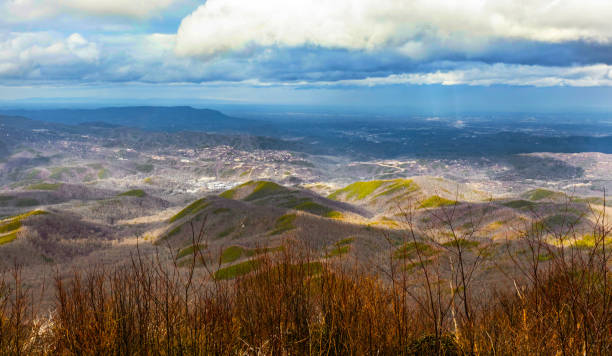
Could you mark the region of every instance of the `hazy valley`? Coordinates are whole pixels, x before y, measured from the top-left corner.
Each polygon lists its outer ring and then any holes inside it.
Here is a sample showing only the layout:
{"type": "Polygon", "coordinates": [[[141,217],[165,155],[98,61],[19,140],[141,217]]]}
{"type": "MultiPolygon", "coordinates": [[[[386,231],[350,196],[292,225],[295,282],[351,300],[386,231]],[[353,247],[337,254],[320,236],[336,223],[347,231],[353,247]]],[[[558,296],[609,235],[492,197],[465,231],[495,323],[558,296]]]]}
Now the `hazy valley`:
{"type": "MultiPolygon", "coordinates": [[[[193,128],[197,120],[203,121],[203,131],[157,130],[181,115],[187,109],[127,108],[114,110],[111,116],[95,111],[77,112],[82,122],[69,126],[54,118],[67,112],[49,113],[52,122],[5,116],[0,118],[0,136],[4,137],[0,167],[0,213],[4,224],[19,220],[19,228],[3,230],[2,260],[37,266],[72,264],[74,259],[86,264],[125,258],[124,250],[139,238],[145,245],[167,243],[178,251],[189,246],[191,219],[207,217],[207,239],[216,256],[233,245],[245,249],[279,245],[288,238],[305,241],[324,255],[336,242],[348,239],[358,247],[344,249],[362,257],[383,256],[396,246],[386,246],[383,236],[390,235],[398,241],[406,224],[402,212],[414,210],[418,221],[429,220],[457,200],[457,225],[460,229],[479,231],[484,228],[483,246],[494,245],[512,237],[513,231],[535,218],[564,225],[563,217],[585,219],[580,225],[582,234],[588,234],[590,209],[602,209],[604,189],[612,187],[612,154],[597,152],[558,153],[551,152],[501,153],[480,156],[457,152],[462,158],[429,153],[425,150],[406,151],[404,155],[356,153],[361,145],[393,133],[395,138],[410,142],[413,137],[404,137],[394,132],[372,134],[367,127],[350,133],[358,142],[343,149],[336,144],[348,145],[342,137],[327,147],[323,141],[316,150],[311,147],[324,129],[305,130],[302,137],[290,137],[291,130],[273,137],[248,134],[232,123],[241,120],[189,109],[195,117],[184,121],[185,129],[193,128]],[[133,116],[158,111],[159,115],[139,124],[142,128],[118,126],[133,116]],[[465,212],[487,210],[485,219],[476,227],[465,212]],[[572,214],[560,214],[561,207],[567,203],[572,214]],[[46,213],[29,216],[33,211],[46,213]]],[[[533,140],[566,140],[570,148],[575,138],[536,133],[533,140]]],[[[460,136],[483,135],[467,127],[451,129],[460,136]]],[[[263,121],[243,120],[249,122],[244,131],[267,125],[263,121]]],[[[381,153],[394,143],[375,141],[381,153]]],[[[455,143],[440,143],[439,150],[452,149],[455,143]]],[[[496,135],[514,135],[501,127],[496,135]]],[[[430,121],[435,123],[431,130],[438,129],[440,120],[430,121]]],[[[45,117],[42,111],[33,116],[45,117]]],[[[582,141],[595,139],[585,136],[582,141]]]]}
{"type": "MultiPolygon", "coordinates": [[[[388,284],[396,272],[418,282],[422,272],[434,265],[444,278],[456,277],[452,260],[458,251],[472,266],[469,282],[482,287],[483,296],[495,289],[506,290],[525,276],[520,266],[535,258],[543,265],[552,264],[560,247],[579,251],[599,247],[598,234],[611,215],[603,193],[612,187],[612,153],[608,144],[611,136],[571,136],[552,125],[550,130],[525,133],[519,122],[511,132],[504,126],[485,129],[479,124],[442,123],[442,118],[405,120],[405,127],[421,127],[405,131],[393,129],[400,121],[393,120],[386,132],[375,122],[347,131],[336,131],[337,127],[317,127],[314,120],[296,136],[293,127],[265,121],[233,119],[217,112],[180,108],[129,108],[112,110],[110,117],[102,111],[54,112],[36,112],[37,121],[23,116],[0,116],[0,260],[7,269],[13,264],[21,265],[25,286],[40,293],[40,311],[53,306],[52,279],[70,280],[74,273],[132,265],[135,257],[209,276],[209,282],[240,279],[259,269],[265,260],[281,258],[289,246],[300,246],[315,268],[354,268],[378,276],[388,284]],[[567,152],[533,151],[550,143],[567,148],[567,152]],[[138,127],[125,126],[133,115],[146,115],[157,111],[149,120],[134,121],[138,127]],[[66,113],[82,118],[71,126],[56,118],[66,113]],[[524,147],[513,146],[517,134],[530,136],[524,147]],[[536,252],[527,237],[535,234],[542,245],[536,252]],[[187,110],[197,112],[188,120],[174,120],[187,110]],[[487,138],[492,135],[498,138],[489,142],[491,153],[486,153],[487,138]],[[398,153],[397,144],[407,146],[398,153]],[[180,125],[169,130],[168,123],[180,125]]],[[[611,241],[604,235],[604,247],[611,241]]],[[[611,128],[604,123],[600,132],[611,128]]]]}

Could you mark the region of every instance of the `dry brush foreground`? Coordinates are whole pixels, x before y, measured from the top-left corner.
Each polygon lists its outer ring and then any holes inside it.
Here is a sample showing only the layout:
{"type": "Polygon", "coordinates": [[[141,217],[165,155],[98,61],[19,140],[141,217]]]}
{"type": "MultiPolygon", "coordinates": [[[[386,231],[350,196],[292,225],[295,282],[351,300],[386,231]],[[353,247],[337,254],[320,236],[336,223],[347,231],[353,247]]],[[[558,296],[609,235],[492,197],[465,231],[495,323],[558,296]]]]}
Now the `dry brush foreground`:
{"type": "Polygon", "coordinates": [[[187,268],[168,262],[158,254],[152,257],[134,254],[129,265],[75,273],[69,280],[57,277],[53,286],[55,296],[50,314],[42,314],[35,307],[38,298],[22,283],[19,265],[6,272],[0,283],[0,354],[15,355],[406,355],[495,355],[522,354],[563,355],[608,355],[612,353],[612,277],[610,273],[610,230],[603,213],[599,215],[587,243],[573,235],[570,222],[564,232],[547,230],[546,226],[537,222],[530,224],[517,239],[522,249],[508,247],[506,252],[517,274],[509,274],[504,288],[475,281],[474,277],[490,254],[484,249],[475,249],[477,227],[481,218],[477,212],[472,213],[472,229],[459,234],[453,225],[455,207],[451,206],[439,215],[436,229],[416,228],[410,211],[403,212],[407,228],[402,245],[391,253],[386,266],[365,266],[341,257],[326,261],[308,248],[290,240],[274,253],[256,255],[249,265],[250,272],[228,281],[216,274],[214,256],[206,248],[205,220],[198,231],[192,226],[193,249],[187,268]]]}

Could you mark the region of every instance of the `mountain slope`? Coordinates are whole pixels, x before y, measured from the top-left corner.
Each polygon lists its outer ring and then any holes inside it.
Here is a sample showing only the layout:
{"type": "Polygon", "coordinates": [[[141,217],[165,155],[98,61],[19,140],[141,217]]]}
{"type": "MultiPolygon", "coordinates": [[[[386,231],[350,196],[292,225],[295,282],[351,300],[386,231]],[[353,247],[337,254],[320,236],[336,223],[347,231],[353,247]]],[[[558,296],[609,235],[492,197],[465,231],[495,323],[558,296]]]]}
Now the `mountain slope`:
{"type": "Polygon", "coordinates": [[[395,214],[402,210],[410,207],[433,208],[450,204],[456,201],[482,201],[487,198],[485,194],[477,191],[464,184],[453,182],[441,178],[420,176],[404,179],[361,181],[355,182],[330,194],[327,198],[354,204],[367,209],[376,214],[395,214]]]}
{"type": "Polygon", "coordinates": [[[99,128],[101,124],[108,128],[108,124],[138,128],[156,131],[181,131],[185,130],[198,131],[218,131],[237,130],[255,125],[252,121],[230,117],[216,110],[204,109],[197,109],[185,106],[177,107],[159,107],[141,106],[139,107],[114,107],[95,109],[66,109],[44,110],[25,110],[3,111],[7,114],[26,117],[37,120],[56,123],[72,125],[86,123],[95,123],[99,128]]]}
{"type": "Polygon", "coordinates": [[[357,215],[363,217],[369,216],[368,212],[351,205],[329,199],[324,198],[313,192],[308,190],[289,188],[282,186],[270,181],[250,181],[220,194],[223,198],[246,201],[258,205],[274,206],[278,207],[298,210],[324,217],[333,218],[341,218],[347,215],[357,215]]]}

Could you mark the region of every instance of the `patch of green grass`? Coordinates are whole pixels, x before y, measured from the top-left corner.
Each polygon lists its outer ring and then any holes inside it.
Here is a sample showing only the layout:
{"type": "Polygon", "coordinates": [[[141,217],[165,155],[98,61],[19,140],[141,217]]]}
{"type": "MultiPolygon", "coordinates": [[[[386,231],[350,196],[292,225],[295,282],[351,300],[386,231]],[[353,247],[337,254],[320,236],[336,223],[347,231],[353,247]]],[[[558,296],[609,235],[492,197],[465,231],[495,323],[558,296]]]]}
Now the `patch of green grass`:
{"type": "Polygon", "coordinates": [[[312,201],[306,201],[304,202],[299,204],[294,207],[294,209],[311,213],[315,215],[324,216],[328,215],[327,214],[332,212],[332,209],[312,201]]]}
{"type": "Polygon", "coordinates": [[[51,175],[48,177],[55,180],[61,180],[64,176],[65,175],[69,175],[67,174],[71,173],[71,169],[67,167],[53,167],[51,171],[51,175]]]}
{"type": "Polygon", "coordinates": [[[240,258],[244,253],[245,252],[244,248],[243,248],[239,246],[231,246],[222,251],[221,258],[221,263],[230,263],[234,262],[240,258]]]}
{"type": "Polygon", "coordinates": [[[460,247],[463,249],[469,249],[477,247],[480,243],[477,241],[473,241],[462,238],[458,238],[458,239],[453,240],[443,243],[442,245],[449,248],[455,248],[460,247]]]}
{"type": "Polygon", "coordinates": [[[275,183],[267,181],[263,181],[259,182],[256,182],[256,186],[251,194],[247,196],[244,200],[249,201],[259,199],[278,192],[278,191],[285,190],[285,188],[275,183]]]}
{"type": "Polygon", "coordinates": [[[12,219],[24,219],[33,216],[44,215],[48,214],[48,213],[42,210],[34,210],[18,215],[11,218],[12,219]]]}
{"type": "Polygon", "coordinates": [[[332,210],[325,214],[324,217],[330,218],[333,219],[340,219],[344,218],[344,216],[341,212],[332,210]]]}
{"type": "Polygon", "coordinates": [[[493,230],[498,229],[504,227],[507,223],[507,221],[498,220],[491,223],[486,226],[486,229],[493,230]]]}
{"type": "Polygon", "coordinates": [[[573,202],[589,204],[603,205],[605,202],[603,198],[599,197],[586,197],[584,198],[573,198],[572,201],[573,202]]]}
{"type": "MultiPolygon", "coordinates": [[[[598,242],[601,248],[601,237],[597,237],[600,241],[596,241],[596,238],[592,234],[588,234],[583,236],[580,240],[575,241],[574,246],[575,247],[579,249],[589,249],[595,247],[596,242],[598,242]]],[[[612,236],[605,238],[605,245],[607,249],[610,244],[612,244],[612,236]]]]}
{"type": "Polygon", "coordinates": [[[205,197],[194,202],[188,206],[172,217],[170,218],[169,222],[171,223],[176,221],[186,216],[194,214],[204,209],[210,205],[210,202],[207,201],[205,197]]]}
{"type": "Polygon", "coordinates": [[[231,189],[227,190],[218,195],[220,196],[220,197],[228,199],[233,199],[236,193],[236,189],[234,188],[231,189]]]}
{"type": "Polygon", "coordinates": [[[428,257],[439,253],[429,245],[425,243],[419,242],[408,242],[395,250],[394,255],[395,259],[402,259],[411,258],[417,256],[417,250],[422,255],[428,257]]]}
{"type": "Polygon", "coordinates": [[[137,171],[144,173],[151,173],[154,169],[154,165],[149,163],[145,163],[143,164],[135,164],[134,167],[137,171]]]}
{"type": "Polygon", "coordinates": [[[351,244],[353,243],[354,239],[355,238],[346,238],[344,239],[339,241],[334,244],[333,247],[326,255],[327,258],[335,257],[343,255],[349,252],[350,250],[351,244]]]}
{"type": "Polygon", "coordinates": [[[38,200],[30,198],[22,198],[24,199],[19,199],[17,200],[15,205],[18,207],[27,207],[36,206],[40,205],[40,202],[38,200]]]}
{"type": "Polygon", "coordinates": [[[192,245],[184,248],[179,251],[176,257],[177,260],[186,256],[194,254],[194,252],[199,251],[206,250],[207,246],[203,244],[198,244],[196,245],[192,245]]]}
{"type": "Polygon", "coordinates": [[[171,230],[166,234],[166,238],[168,238],[176,235],[180,233],[182,229],[182,226],[177,226],[171,230]]]}
{"type": "Polygon", "coordinates": [[[37,183],[39,184],[34,184],[27,187],[28,190],[40,190],[55,191],[59,189],[63,184],[61,183],[37,183]]]}
{"type": "Polygon", "coordinates": [[[150,177],[146,177],[148,178],[144,178],[143,182],[146,184],[152,185],[153,183],[153,179],[150,177]]]}
{"type": "Polygon", "coordinates": [[[536,204],[530,201],[524,200],[515,200],[503,203],[501,205],[514,209],[533,208],[536,204]]]}
{"type": "Polygon", "coordinates": [[[372,180],[374,181],[356,182],[351,184],[341,189],[334,192],[327,197],[331,199],[337,200],[340,195],[345,195],[345,199],[350,200],[362,200],[369,196],[381,186],[385,183],[385,181],[379,180],[372,180]]]}
{"type": "Polygon", "coordinates": [[[29,212],[19,215],[8,218],[0,221],[0,234],[15,232],[21,228],[23,220],[32,216],[41,215],[46,214],[46,212],[39,210],[34,210],[29,212]]]}
{"type": "Polygon", "coordinates": [[[289,199],[290,199],[287,203],[282,205],[283,206],[295,209],[295,210],[304,211],[316,215],[324,217],[333,218],[339,218],[343,217],[342,213],[335,211],[328,207],[317,203],[307,198],[298,199],[294,196],[290,196],[289,199]]]}
{"type": "Polygon", "coordinates": [[[537,257],[538,261],[543,262],[549,261],[549,260],[553,259],[554,256],[553,256],[549,254],[539,254],[537,257]]]}
{"type": "Polygon", "coordinates": [[[245,248],[238,246],[231,246],[222,251],[221,258],[221,263],[231,263],[236,261],[242,257],[251,257],[262,254],[277,252],[284,250],[283,246],[274,247],[258,248],[251,249],[245,248]]]}
{"type": "Polygon", "coordinates": [[[282,233],[297,228],[294,224],[296,218],[296,214],[286,214],[276,219],[274,230],[273,230],[267,235],[277,235],[282,233]]]}
{"type": "Polygon", "coordinates": [[[213,275],[214,279],[219,280],[227,280],[236,278],[247,274],[258,268],[262,261],[256,260],[250,260],[240,263],[217,270],[213,275]]]}
{"type": "Polygon", "coordinates": [[[435,208],[445,206],[449,206],[457,204],[457,201],[450,200],[436,195],[435,195],[428,198],[421,202],[421,203],[418,207],[418,209],[429,208],[435,208]]]}
{"type": "Polygon", "coordinates": [[[0,245],[2,245],[11,242],[17,238],[18,231],[15,231],[8,234],[0,236],[0,245]]]}
{"type": "Polygon", "coordinates": [[[263,188],[263,192],[259,195],[265,195],[267,189],[269,191],[274,189],[273,187],[275,186],[279,188],[284,188],[279,185],[275,183],[264,181],[257,182],[257,181],[250,180],[249,182],[243,183],[236,187],[225,191],[218,195],[222,198],[229,199],[234,199],[238,190],[238,189],[248,187],[253,185],[257,185],[251,194],[244,200],[251,200],[258,199],[258,195],[252,196],[252,195],[263,188]]]}
{"type": "Polygon", "coordinates": [[[130,190],[123,193],[116,195],[119,196],[124,196],[137,197],[141,198],[147,195],[146,194],[143,190],[142,190],[137,189],[133,190],[130,190]]]}
{"type": "Polygon", "coordinates": [[[100,168],[97,173],[98,179],[105,179],[110,177],[110,173],[107,169],[103,168],[100,168]]]}
{"type": "Polygon", "coordinates": [[[267,181],[248,181],[234,188],[222,192],[219,196],[228,199],[234,199],[236,194],[239,189],[251,186],[255,186],[253,190],[250,195],[243,199],[246,200],[254,200],[262,198],[280,191],[286,191],[287,189],[275,183],[267,181]]]}
{"type": "Polygon", "coordinates": [[[328,258],[339,256],[348,253],[350,249],[350,246],[339,246],[334,248],[325,256],[328,257],[330,257],[328,258]]]}
{"type": "Polygon", "coordinates": [[[10,220],[6,223],[0,224],[0,234],[6,233],[19,229],[22,225],[20,219],[12,219],[14,220],[10,220]]]}
{"type": "Polygon", "coordinates": [[[576,241],[574,245],[577,248],[582,249],[586,249],[591,248],[595,246],[595,238],[593,235],[589,234],[584,236],[583,235],[582,239],[576,241]]]}
{"type": "Polygon", "coordinates": [[[298,197],[294,192],[289,192],[289,194],[278,195],[266,198],[264,201],[271,200],[272,197],[275,201],[279,201],[279,203],[274,205],[278,205],[282,207],[289,208],[294,208],[299,205],[306,202],[310,202],[313,201],[309,198],[302,197],[298,197]],[[280,201],[282,199],[282,204],[280,201]]]}
{"type": "Polygon", "coordinates": [[[416,191],[420,188],[413,180],[407,179],[397,179],[392,181],[392,185],[386,186],[384,191],[376,195],[375,197],[391,195],[403,191],[409,193],[416,191]]]}
{"type": "Polygon", "coordinates": [[[417,268],[421,269],[426,266],[432,263],[432,260],[425,260],[422,262],[419,261],[407,264],[404,266],[404,270],[408,272],[412,272],[413,271],[417,268]]]}
{"type": "Polygon", "coordinates": [[[227,208],[218,208],[213,211],[214,216],[215,215],[225,213],[227,213],[231,211],[231,209],[227,208]]]}
{"type": "Polygon", "coordinates": [[[352,237],[347,237],[349,238],[345,238],[337,242],[336,245],[342,246],[347,245],[349,245],[353,243],[355,239],[352,237]]]}
{"type": "Polygon", "coordinates": [[[226,237],[233,233],[236,229],[236,226],[231,226],[222,231],[217,234],[217,238],[221,238],[226,237]]]}
{"type": "Polygon", "coordinates": [[[400,226],[399,225],[396,221],[385,216],[384,215],[381,219],[372,223],[374,225],[379,225],[391,228],[397,228],[400,226]]]}
{"type": "Polygon", "coordinates": [[[580,221],[580,218],[574,215],[570,214],[558,214],[550,216],[543,219],[541,222],[543,225],[549,228],[567,227],[575,225],[580,221]]]}
{"type": "Polygon", "coordinates": [[[535,189],[527,192],[521,195],[527,199],[535,201],[546,199],[557,199],[564,198],[566,194],[545,189],[535,189]]]}

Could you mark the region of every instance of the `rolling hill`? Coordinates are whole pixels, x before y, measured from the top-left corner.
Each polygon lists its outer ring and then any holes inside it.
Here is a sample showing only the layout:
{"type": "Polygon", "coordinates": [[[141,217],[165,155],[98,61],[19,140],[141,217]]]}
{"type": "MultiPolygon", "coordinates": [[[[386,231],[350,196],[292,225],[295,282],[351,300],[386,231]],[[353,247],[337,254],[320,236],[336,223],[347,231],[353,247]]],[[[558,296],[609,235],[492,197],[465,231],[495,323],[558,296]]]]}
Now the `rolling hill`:
{"type": "Polygon", "coordinates": [[[188,263],[198,249],[206,250],[210,262],[221,270],[237,265],[244,267],[262,253],[279,253],[278,249],[290,240],[309,247],[320,261],[349,255],[361,261],[384,260],[386,256],[405,253],[398,251],[407,237],[408,222],[395,203],[409,201],[413,204],[411,221],[424,239],[426,235],[433,233],[439,243],[429,247],[444,254],[444,244],[455,239],[470,239],[469,247],[500,249],[505,243],[518,244],[518,237],[536,228],[548,235],[570,227],[577,232],[576,239],[580,242],[593,226],[592,218],[588,214],[588,204],[577,199],[568,203],[517,199],[485,200],[483,194],[464,185],[456,185],[452,194],[452,182],[430,177],[415,177],[411,179],[380,181],[356,182],[332,193],[328,199],[308,190],[286,187],[270,181],[250,181],[215,196],[208,196],[193,202],[168,220],[167,225],[159,230],[157,243],[172,246],[180,263],[188,263]],[[202,227],[204,233],[195,247],[193,242],[202,227]],[[467,199],[456,201],[448,198],[459,196],[467,199]]]}
{"type": "Polygon", "coordinates": [[[327,198],[353,204],[367,209],[377,214],[394,214],[400,209],[405,209],[416,206],[420,208],[432,208],[452,204],[456,201],[482,201],[487,199],[486,194],[475,190],[464,184],[460,184],[436,177],[419,176],[406,179],[359,181],[337,190],[331,193],[327,198]]]}
{"type": "Polygon", "coordinates": [[[508,243],[518,250],[522,234],[539,230],[547,240],[562,231],[572,230],[576,244],[591,245],[588,235],[595,225],[589,209],[602,209],[597,199],[569,197],[562,193],[542,190],[530,191],[511,197],[487,200],[485,195],[469,186],[433,177],[414,177],[407,179],[361,181],[350,184],[333,192],[326,198],[308,189],[284,186],[272,181],[249,181],[216,195],[206,195],[187,204],[171,203],[155,196],[155,190],[134,189],[123,191],[104,190],[80,185],[40,183],[0,196],[0,207],[4,213],[0,235],[3,245],[1,252],[7,258],[13,257],[26,264],[68,264],[75,259],[107,253],[126,258],[118,242],[138,238],[147,242],[149,254],[157,248],[172,251],[173,258],[181,265],[191,264],[195,253],[205,252],[207,263],[225,279],[248,272],[260,256],[280,254],[286,244],[305,246],[315,261],[329,263],[355,261],[363,265],[383,265],[385,260],[402,261],[409,265],[414,253],[410,228],[417,232],[416,238],[422,242],[429,258],[440,258],[450,252],[447,245],[455,240],[463,242],[472,254],[487,253],[502,253],[508,243]],[[404,214],[400,208],[410,209],[410,214],[404,214]]]}
{"type": "Polygon", "coordinates": [[[165,131],[169,132],[182,131],[242,131],[246,128],[256,126],[252,121],[230,117],[216,110],[204,109],[197,109],[185,106],[181,107],[161,107],[144,106],[140,107],[114,107],[94,109],[66,109],[44,110],[25,110],[3,111],[3,113],[15,116],[21,116],[41,121],[68,125],[85,124],[91,128],[113,128],[117,126],[131,127],[154,131],[165,131]]]}

